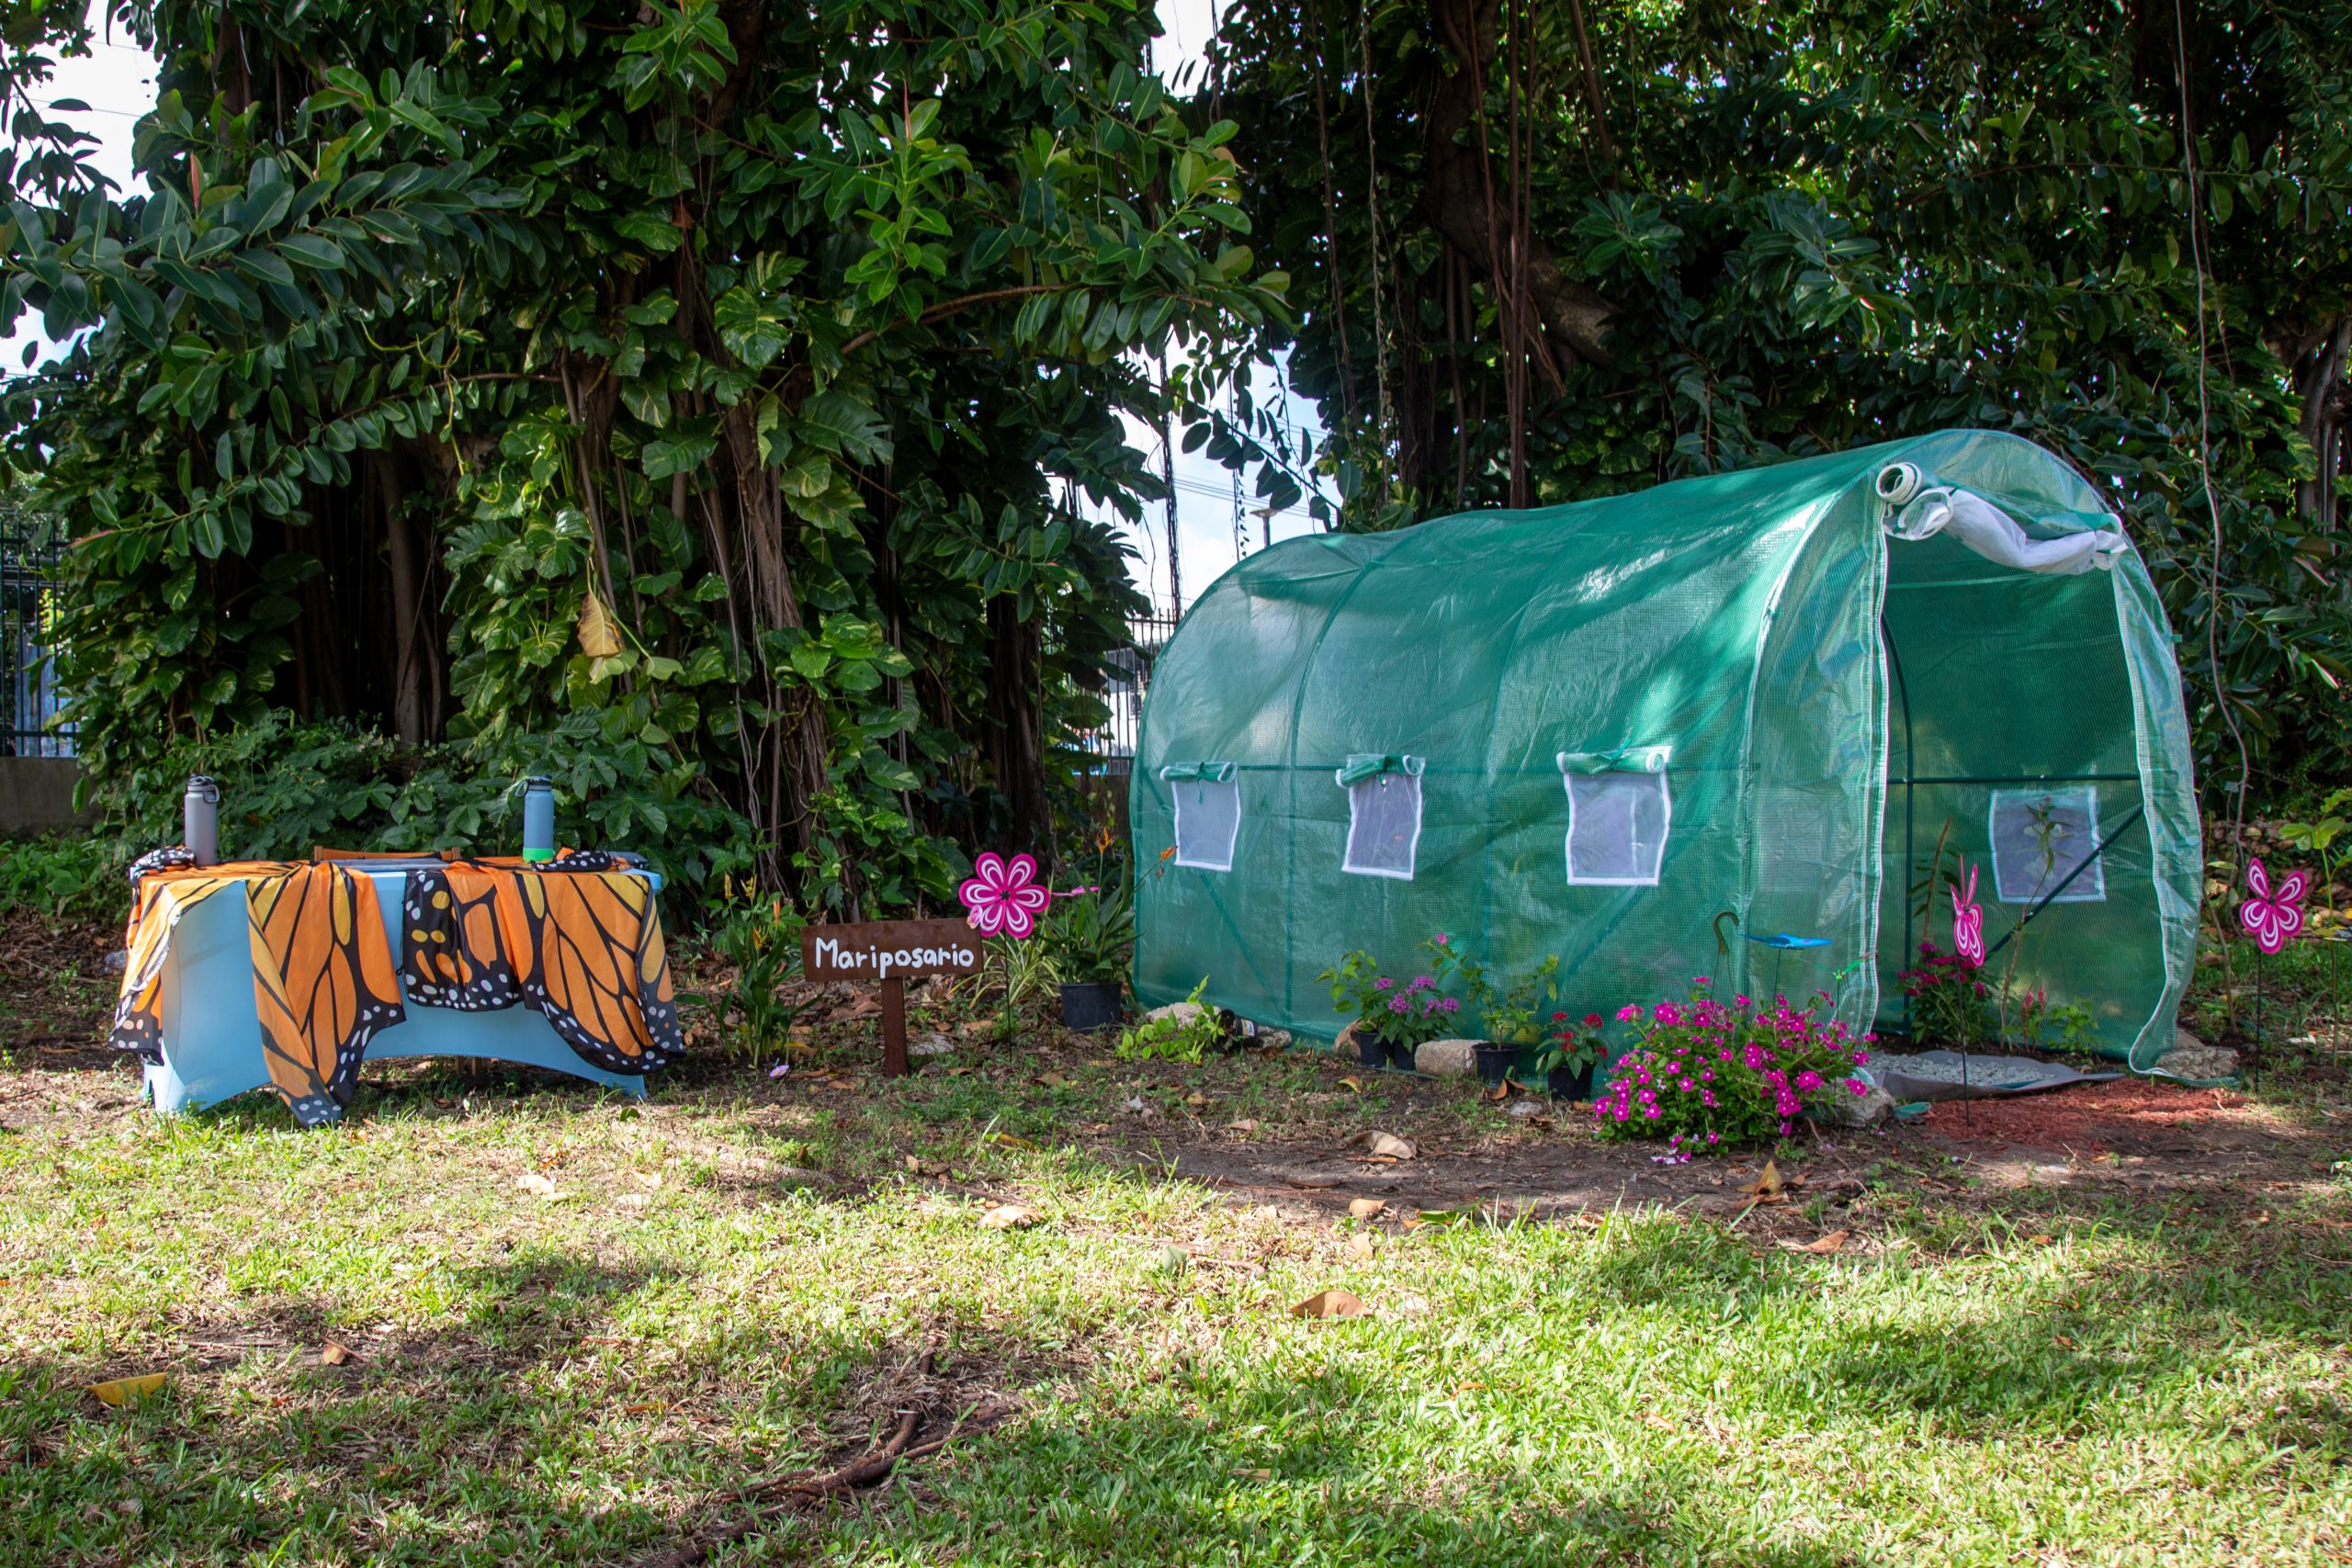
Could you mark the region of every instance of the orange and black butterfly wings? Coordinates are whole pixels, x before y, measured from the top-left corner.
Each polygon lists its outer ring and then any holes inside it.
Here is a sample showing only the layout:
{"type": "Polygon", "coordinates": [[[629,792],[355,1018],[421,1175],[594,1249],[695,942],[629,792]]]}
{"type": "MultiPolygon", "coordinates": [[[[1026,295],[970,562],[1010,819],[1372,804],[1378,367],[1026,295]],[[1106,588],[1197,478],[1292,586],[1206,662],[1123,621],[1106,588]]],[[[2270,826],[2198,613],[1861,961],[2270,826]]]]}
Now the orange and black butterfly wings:
{"type": "Polygon", "coordinates": [[[625,872],[515,873],[537,956],[537,973],[524,979],[525,995],[582,1058],[610,1072],[640,1073],[668,1063],[682,1048],[666,957],[650,881],[625,872]]]}
{"type": "Polygon", "coordinates": [[[110,1040],[115,1048],[133,1053],[150,1062],[161,1062],[163,975],[175,926],[187,911],[224,888],[239,886],[239,878],[215,876],[148,874],[140,879],[126,943],[126,960],[110,1040]]]}
{"type": "Polygon", "coordinates": [[[528,923],[522,916],[518,892],[511,874],[464,869],[430,869],[412,872],[406,879],[402,908],[404,940],[401,970],[408,998],[420,1004],[469,1011],[503,1010],[523,999],[522,976],[533,968],[528,923]]]}
{"type": "Polygon", "coordinates": [[[337,1117],[349,1100],[368,1044],[377,1032],[401,1022],[405,1011],[371,881],[333,863],[299,866],[246,884],[250,936],[265,1059],[274,1089],[305,1125],[337,1117]]]}

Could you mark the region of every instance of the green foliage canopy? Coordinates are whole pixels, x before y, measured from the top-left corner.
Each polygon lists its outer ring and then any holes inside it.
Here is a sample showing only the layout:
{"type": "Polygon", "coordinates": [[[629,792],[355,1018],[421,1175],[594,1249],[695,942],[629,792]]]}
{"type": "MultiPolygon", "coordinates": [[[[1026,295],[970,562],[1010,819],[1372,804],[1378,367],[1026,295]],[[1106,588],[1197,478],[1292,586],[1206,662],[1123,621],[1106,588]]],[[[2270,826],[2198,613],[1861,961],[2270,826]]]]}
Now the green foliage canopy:
{"type": "Polygon", "coordinates": [[[1338,478],[1348,526],[1387,527],[1472,505],[1561,502],[1954,425],[2015,430],[2067,456],[2112,499],[2166,595],[2211,784],[2234,784],[2241,733],[2267,790],[2352,767],[2352,606],[2342,500],[2352,281],[2352,11],[2336,0],[2212,0],[2179,9],[2081,0],[2026,7],[1893,0],[1455,0],[1365,7],[1342,0],[1241,0],[1226,14],[1211,79],[1218,111],[1238,121],[1260,254],[1298,280],[1292,372],[1335,434],[1317,459],[1338,478]]]}
{"type": "Polygon", "coordinates": [[[161,104],[137,133],[145,196],[103,190],[73,132],[30,106],[52,56],[87,41],[85,23],[55,15],[5,39],[0,82],[17,100],[0,321],[83,335],[62,360],[11,385],[0,412],[75,536],[65,666],[90,766],[118,779],[164,735],[208,734],[282,705],[311,717],[380,716],[403,740],[597,751],[620,785],[674,799],[680,785],[749,822],[770,881],[813,880],[836,902],[944,891],[947,839],[1042,840],[1051,737],[1100,708],[1089,694],[1135,600],[1115,532],[1080,514],[1081,495],[1132,519],[1157,491],[1119,423],[1164,412],[1136,355],[1213,344],[1277,320],[1284,279],[1254,271],[1226,123],[1195,130],[1144,64],[1152,17],[1133,0],[1035,6],[1001,0],[859,0],[814,7],[702,0],[618,8],[584,0],[136,0],[127,24],[163,61],[161,104]]]}

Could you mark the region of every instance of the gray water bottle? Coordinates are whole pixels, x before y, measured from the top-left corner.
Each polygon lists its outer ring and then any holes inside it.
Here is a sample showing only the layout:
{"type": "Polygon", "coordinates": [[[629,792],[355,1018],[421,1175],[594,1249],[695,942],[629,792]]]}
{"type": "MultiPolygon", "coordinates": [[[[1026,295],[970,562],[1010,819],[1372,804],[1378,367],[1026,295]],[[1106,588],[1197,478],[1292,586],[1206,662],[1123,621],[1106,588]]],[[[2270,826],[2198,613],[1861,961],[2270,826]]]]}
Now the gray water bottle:
{"type": "Polygon", "coordinates": [[[522,858],[527,863],[551,862],[556,856],[555,835],[555,807],[551,778],[535,775],[526,778],[525,785],[522,858]]]}
{"type": "Polygon", "coordinates": [[[184,843],[200,867],[214,864],[219,861],[218,828],[219,785],[211,777],[192,774],[187,780],[184,798],[184,843]]]}

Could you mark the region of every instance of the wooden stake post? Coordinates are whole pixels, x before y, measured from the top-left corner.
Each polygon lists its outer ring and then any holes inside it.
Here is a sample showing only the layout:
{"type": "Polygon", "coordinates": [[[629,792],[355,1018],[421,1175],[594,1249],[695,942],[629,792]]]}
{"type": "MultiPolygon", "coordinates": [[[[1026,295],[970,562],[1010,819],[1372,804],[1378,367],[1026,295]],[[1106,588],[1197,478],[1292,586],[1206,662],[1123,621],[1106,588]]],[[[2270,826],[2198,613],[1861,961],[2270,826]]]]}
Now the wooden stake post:
{"type": "Polygon", "coordinates": [[[852,923],[805,927],[802,936],[804,976],[810,982],[841,981],[878,985],[882,1014],[885,1077],[900,1077],[909,1074],[905,1022],[905,979],[939,975],[968,975],[979,972],[982,954],[979,936],[964,919],[942,919],[852,923]]]}

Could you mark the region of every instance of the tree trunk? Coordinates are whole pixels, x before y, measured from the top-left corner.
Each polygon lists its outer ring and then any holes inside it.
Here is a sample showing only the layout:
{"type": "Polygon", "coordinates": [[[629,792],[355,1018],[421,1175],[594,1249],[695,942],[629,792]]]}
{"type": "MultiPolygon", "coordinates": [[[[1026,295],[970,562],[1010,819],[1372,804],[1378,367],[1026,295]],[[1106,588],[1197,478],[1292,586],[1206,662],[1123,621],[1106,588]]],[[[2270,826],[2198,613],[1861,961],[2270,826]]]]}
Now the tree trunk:
{"type": "Polygon", "coordinates": [[[989,695],[983,732],[983,750],[995,773],[996,784],[1009,813],[1007,850],[1029,850],[1046,863],[1050,852],[1050,809],[1046,793],[1042,727],[1035,694],[1043,650],[1039,617],[1018,618],[1016,600],[1009,594],[989,600],[987,612],[989,636],[989,695]]]}
{"type": "Polygon", "coordinates": [[[2333,527],[2337,512],[2337,480],[2343,468],[2343,429],[2352,419],[2352,385],[2346,381],[2347,351],[2352,351],[2352,318],[2346,318],[2316,335],[2316,346],[2306,350],[2295,370],[2298,392],[2302,403],[2299,424],[2317,460],[2313,478],[2297,485],[2298,515],[2324,530],[2333,527]]]}
{"type": "MultiPolygon", "coordinates": [[[[1454,57],[1456,70],[1437,79],[1428,107],[1425,177],[1416,211],[1459,253],[1491,277],[1498,269],[1486,192],[1492,175],[1473,134],[1490,67],[1497,52],[1498,0],[1434,0],[1430,11],[1437,41],[1454,57]]],[[[1583,359],[1605,366],[1614,363],[1604,340],[1616,308],[1600,294],[1566,275],[1544,240],[1530,235],[1524,260],[1524,285],[1549,353],[1560,367],[1583,359]]]]}

